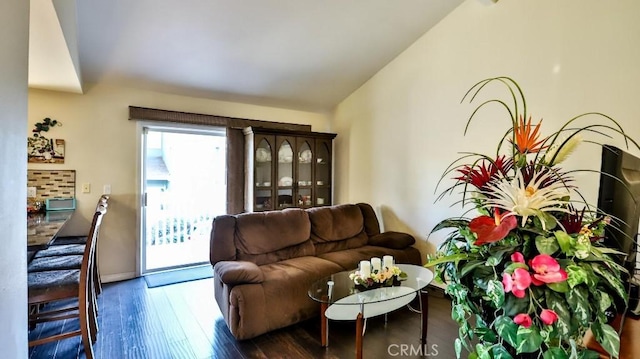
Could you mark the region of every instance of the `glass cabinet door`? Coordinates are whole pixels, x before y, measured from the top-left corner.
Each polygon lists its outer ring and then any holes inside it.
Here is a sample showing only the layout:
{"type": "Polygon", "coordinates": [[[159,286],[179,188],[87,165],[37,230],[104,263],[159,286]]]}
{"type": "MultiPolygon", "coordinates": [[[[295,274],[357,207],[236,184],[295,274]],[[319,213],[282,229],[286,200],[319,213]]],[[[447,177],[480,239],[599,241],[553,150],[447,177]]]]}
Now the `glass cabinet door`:
{"type": "Polygon", "coordinates": [[[277,198],[276,196],[277,205],[276,209],[281,209],[294,206],[294,173],[293,169],[294,163],[294,155],[292,143],[295,143],[294,138],[287,137],[276,140],[279,144],[277,154],[278,158],[277,159],[277,198]]]}
{"type": "Polygon", "coordinates": [[[315,170],[315,205],[319,206],[331,204],[331,141],[317,140],[316,145],[315,170]]]}
{"type": "Polygon", "coordinates": [[[312,165],[313,157],[312,147],[308,139],[301,139],[298,147],[297,158],[297,205],[300,207],[309,207],[313,204],[312,197],[313,178],[312,173],[313,166],[312,165]]]}
{"type": "Polygon", "coordinates": [[[266,138],[262,138],[258,143],[255,150],[255,171],[254,175],[255,183],[255,188],[254,192],[255,198],[255,210],[259,211],[264,210],[269,210],[273,208],[272,199],[272,189],[274,185],[272,182],[272,175],[273,165],[272,154],[273,152],[272,147],[266,138]]]}

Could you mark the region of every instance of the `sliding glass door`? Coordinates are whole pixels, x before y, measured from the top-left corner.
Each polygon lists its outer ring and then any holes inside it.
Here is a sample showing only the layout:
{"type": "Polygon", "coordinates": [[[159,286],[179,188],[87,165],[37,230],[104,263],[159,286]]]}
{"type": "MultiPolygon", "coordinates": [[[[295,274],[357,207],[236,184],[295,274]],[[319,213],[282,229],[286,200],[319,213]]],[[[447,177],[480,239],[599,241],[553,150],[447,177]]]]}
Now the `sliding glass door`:
{"type": "Polygon", "coordinates": [[[198,128],[144,126],[142,133],[142,163],[141,238],[141,274],[208,263],[209,259],[209,238],[212,219],[217,215],[226,213],[226,138],[224,129],[205,130],[198,128]]]}

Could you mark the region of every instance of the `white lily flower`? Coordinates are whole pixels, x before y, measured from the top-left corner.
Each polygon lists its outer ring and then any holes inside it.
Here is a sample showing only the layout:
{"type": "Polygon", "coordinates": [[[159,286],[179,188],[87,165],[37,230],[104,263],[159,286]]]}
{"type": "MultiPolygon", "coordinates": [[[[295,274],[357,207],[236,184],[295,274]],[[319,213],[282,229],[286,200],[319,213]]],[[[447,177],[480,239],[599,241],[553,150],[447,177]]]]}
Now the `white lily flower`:
{"type": "MultiPolygon", "coordinates": [[[[515,178],[509,182],[505,181],[490,185],[489,188],[491,196],[486,201],[485,207],[496,207],[508,211],[512,215],[516,214],[522,216],[522,226],[524,226],[529,216],[536,216],[540,217],[541,212],[561,212],[570,213],[563,206],[567,203],[563,198],[569,195],[569,191],[563,182],[559,181],[554,181],[551,177],[556,175],[550,171],[540,172],[536,173],[528,185],[525,184],[522,174],[519,170],[515,178]],[[548,186],[542,187],[540,186],[547,181],[551,182],[548,186]]],[[[546,229],[544,219],[540,218],[542,223],[543,229],[546,229]]]]}

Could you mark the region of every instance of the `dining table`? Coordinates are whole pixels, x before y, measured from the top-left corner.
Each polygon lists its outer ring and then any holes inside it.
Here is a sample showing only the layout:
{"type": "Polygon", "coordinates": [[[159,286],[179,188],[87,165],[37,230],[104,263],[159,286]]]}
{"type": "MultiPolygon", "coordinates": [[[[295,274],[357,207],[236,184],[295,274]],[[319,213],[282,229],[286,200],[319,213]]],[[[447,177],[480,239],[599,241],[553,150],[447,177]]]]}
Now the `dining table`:
{"type": "Polygon", "coordinates": [[[72,210],[59,210],[55,211],[48,211],[41,213],[32,213],[28,214],[27,223],[27,250],[30,252],[45,249],[52,243],[60,231],[69,220],[75,211],[72,210]]]}

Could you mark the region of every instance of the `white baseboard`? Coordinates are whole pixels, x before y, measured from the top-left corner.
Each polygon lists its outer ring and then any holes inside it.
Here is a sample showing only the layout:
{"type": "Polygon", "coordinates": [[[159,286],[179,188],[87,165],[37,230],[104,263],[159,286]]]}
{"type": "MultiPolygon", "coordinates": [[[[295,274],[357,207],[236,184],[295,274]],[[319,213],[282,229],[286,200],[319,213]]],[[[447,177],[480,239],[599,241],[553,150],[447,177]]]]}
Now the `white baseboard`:
{"type": "Polygon", "coordinates": [[[128,272],[126,273],[121,273],[106,275],[101,275],[100,280],[104,283],[114,282],[132,279],[137,277],[135,272],[128,272]]]}

